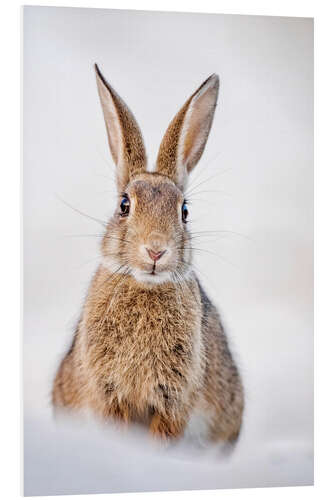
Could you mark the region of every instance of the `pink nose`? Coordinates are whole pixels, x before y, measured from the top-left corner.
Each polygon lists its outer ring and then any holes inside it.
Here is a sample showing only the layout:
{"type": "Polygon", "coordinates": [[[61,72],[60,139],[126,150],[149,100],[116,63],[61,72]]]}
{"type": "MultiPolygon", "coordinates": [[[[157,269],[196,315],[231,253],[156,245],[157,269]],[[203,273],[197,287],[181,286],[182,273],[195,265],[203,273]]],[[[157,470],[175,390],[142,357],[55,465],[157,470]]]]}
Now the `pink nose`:
{"type": "Polygon", "coordinates": [[[151,250],[153,249],[146,248],[147,251],[151,259],[155,262],[161,258],[163,256],[166,251],[167,250],[162,251],[158,251],[158,252],[151,250]]]}

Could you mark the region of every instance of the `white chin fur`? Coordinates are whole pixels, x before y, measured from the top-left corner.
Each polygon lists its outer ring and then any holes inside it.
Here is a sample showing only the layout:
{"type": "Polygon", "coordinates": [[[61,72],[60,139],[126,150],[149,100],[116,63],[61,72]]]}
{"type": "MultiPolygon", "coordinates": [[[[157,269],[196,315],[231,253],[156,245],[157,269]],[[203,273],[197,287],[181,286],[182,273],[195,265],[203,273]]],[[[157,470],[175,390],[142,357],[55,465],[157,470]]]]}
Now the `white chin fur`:
{"type": "MultiPolygon", "coordinates": [[[[142,283],[159,284],[170,281],[173,281],[171,272],[166,271],[158,272],[153,275],[147,272],[137,269],[131,269],[129,273],[135,280],[142,283]]],[[[123,268],[119,269],[120,265],[111,259],[103,257],[102,259],[102,263],[106,269],[108,269],[112,273],[123,274],[127,274],[128,270],[127,266],[123,268]]]]}
{"type": "Polygon", "coordinates": [[[135,269],[131,269],[131,273],[135,280],[139,282],[154,284],[159,284],[170,281],[174,281],[172,279],[171,273],[166,271],[158,272],[155,274],[147,273],[147,272],[135,269]]]}
{"type": "Polygon", "coordinates": [[[177,278],[177,280],[174,279],[172,273],[168,271],[163,271],[153,274],[143,271],[139,269],[130,269],[126,266],[119,269],[120,265],[119,263],[113,261],[112,259],[103,257],[102,260],[102,265],[112,273],[123,274],[130,274],[134,279],[140,283],[159,284],[167,282],[172,282],[176,283],[184,279],[188,278],[191,272],[189,268],[183,275],[182,278],[177,278]]]}

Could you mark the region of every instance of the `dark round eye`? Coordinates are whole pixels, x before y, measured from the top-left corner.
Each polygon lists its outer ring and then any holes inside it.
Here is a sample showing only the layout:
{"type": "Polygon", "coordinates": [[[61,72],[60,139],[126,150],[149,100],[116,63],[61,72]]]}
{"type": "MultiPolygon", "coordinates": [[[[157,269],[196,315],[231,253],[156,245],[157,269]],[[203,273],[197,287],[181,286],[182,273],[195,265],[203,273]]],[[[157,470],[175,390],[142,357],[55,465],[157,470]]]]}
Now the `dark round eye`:
{"type": "Polygon", "coordinates": [[[188,207],[186,202],[184,200],[182,207],[182,219],[184,223],[186,222],[188,215],[188,207]]]}
{"type": "Polygon", "coordinates": [[[125,216],[129,214],[130,204],[129,198],[127,196],[123,196],[121,200],[120,207],[120,211],[121,211],[120,215],[123,216],[125,216]]]}

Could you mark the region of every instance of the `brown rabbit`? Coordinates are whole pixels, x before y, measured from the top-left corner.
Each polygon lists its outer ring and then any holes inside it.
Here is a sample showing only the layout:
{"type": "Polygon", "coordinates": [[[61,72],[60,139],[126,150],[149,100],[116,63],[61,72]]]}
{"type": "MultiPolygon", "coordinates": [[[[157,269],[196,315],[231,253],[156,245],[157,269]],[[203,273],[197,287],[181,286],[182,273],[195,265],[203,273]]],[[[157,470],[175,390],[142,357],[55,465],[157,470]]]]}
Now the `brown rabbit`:
{"type": "Polygon", "coordinates": [[[131,112],[119,96],[106,81],[96,65],[96,78],[105,120],[112,157],[117,167],[117,184],[119,199],[115,213],[108,223],[102,243],[102,257],[100,266],[92,280],[71,347],[60,365],[53,385],[53,405],[77,409],[89,408],[104,418],[113,418],[124,422],[137,421],[149,425],[152,434],[162,437],[177,437],[183,434],[192,416],[201,414],[207,422],[207,437],[213,440],[235,441],[240,431],[243,409],[243,390],[241,380],[231,354],[218,312],[203,290],[191,266],[191,237],[186,225],[188,213],[184,192],[188,175],[198,162],[203,152],[211,126],[218,96],[219,80],[217,75],[210,76],[188,100],[170,124],[161,144],[154,173],[147,171],[144,143],[137,123],[131,112]]]}

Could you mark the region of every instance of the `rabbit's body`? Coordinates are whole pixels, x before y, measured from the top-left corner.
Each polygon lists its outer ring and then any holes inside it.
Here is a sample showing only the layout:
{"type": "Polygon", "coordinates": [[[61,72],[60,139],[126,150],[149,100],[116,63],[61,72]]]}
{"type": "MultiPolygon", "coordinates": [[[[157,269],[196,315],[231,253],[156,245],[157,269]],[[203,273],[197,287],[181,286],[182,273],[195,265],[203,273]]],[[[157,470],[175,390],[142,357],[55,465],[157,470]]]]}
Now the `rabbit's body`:
{"type": "MultiPolygon", "coordinates": [[[[71,368],[77,381],[77,396],[73,405],[92,407],[104,416],[118,416],[123,419],[145,420],[156,411],[162,415],[170,415],[180,423],[192,402],[194,395],[202,385],[204,365],[203,347],[201,337],[200,313],[195,302],[201,300],[195,280],[187,282],[193,292],[183,298],[176,284],[160,284],[153,288],[145,286],[139,286],[133,277],[125,275],[117,276],[110,279],[110,273],[101,267],[94,277],[79,326],[75,343],[70,355],[71,368]]],[[[61,374],[57,398],[62,405],[67,396],[61,394],[61,374]]]]}
{"type": "MultiPolygon", "coordinates": [[[[118,176],[119,189],[122,197],[121,212],[116,212],[109,222],[102,244],[102,262],[92,281],[71,348],[59,368],[53,387],[53,402],[55,406],[74,408],[90,408],[104,418],[112,417],[124,421],[137,421],[149,424],[152,433],[164,437],[176,437],[182,435],[192,415],[199,412],[204,413],[209,422],[208,434],[211,439],[234,440],[239,434],[243,409],[243,393],[241,381],[231,355],[218,313],[203,291],[191,267],[190,235],[185,226],[182,188],[184,179],[177,174],[177,180],[172,178],[172,152],[178,149],[168,142],[168,131],[157,162],[166,167],[151,173],[145,171],[141,136],[132,131],[137,125],[128,109],[122,107],[118,114],[122,118],[121,125],[127,129],[122,161],[115,161],[123,166],[127,154],[134,156],[126,161],[126,167],[118,176]],[[134,133],[135,141],[128,136],[134,133]]],[[[98,73],[99,89],[107,124],[111,96],[102,92],[113,92],[98,73]]],[[[112,105],[125,106],[114,92],[112,105]]],[[[117,148],[108,128],[110,145],[113,154],[117,148]]],[[[176,117],[177,131],[181,129],[179,122],[176,117]]]]}
{"type": "Polygon", "coordinates": [[[177,284],[161,284],[154,287],[140,286],[131,276],[123,275],[110,278],[110,273],[101,267],[94,277],[77,331],[74,343],[66,357],[55,381],[54,401],[57,405],[75,408],[91,408],[104,417],[110,416],[124,420],[147,421],[155,414],[159,415],[158,432],[173,436],[182,433],[192,413],[197,410],[208,416],[211,423],[210,432],[211,437],[228,439],[238,435],[242,405],[242,392],[239,378],[230,354],[217,312],[204,294],[193,274],[181,286],[177,284]]]}

